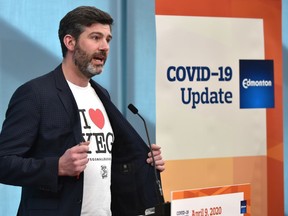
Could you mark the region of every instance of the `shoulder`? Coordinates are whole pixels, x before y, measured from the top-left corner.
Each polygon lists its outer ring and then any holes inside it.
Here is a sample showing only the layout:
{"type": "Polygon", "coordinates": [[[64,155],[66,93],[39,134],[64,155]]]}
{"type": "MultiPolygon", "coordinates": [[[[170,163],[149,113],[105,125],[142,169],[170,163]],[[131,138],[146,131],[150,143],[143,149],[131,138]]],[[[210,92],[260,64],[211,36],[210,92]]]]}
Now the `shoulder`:
{"type": "Polygon", "coordinates": [[[33,89],[36,91],[40,91],[47,88],[51,87],[51,83],[52,85],[54,83],[56,78],[54,78],[58,76],[61,74],[61,70],[59,70],[59,65],[57,68],[43,75],[37,77],[26,82],[20,86],[18,88],[16,91],[27,89],[33,90],[31,89],[33,89]]]}
{"type": "Polygon", "coordinates": [[[30,97],[35,99],[40,95],[44,93],[51,92],[54,87],[55,90],[55,85],[52,83],[55,83],[55,73],[57,73],[57,67],[56,69],[45,74],[30,80],[21,85],[17,88],[13,94],[11,99],[16,98],[26,97],[30,97]]]}

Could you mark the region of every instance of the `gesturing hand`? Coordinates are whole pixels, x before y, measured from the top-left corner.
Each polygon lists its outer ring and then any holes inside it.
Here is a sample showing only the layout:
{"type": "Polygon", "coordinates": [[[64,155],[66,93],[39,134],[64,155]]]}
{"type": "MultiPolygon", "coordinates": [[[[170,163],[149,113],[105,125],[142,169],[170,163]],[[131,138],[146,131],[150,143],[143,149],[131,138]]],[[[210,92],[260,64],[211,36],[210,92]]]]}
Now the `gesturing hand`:
{"type": "MultiPolygon", "coordinates": [[[[165,170],[165,162],[162,157],[161,152],[161,147],[155,144],[152,144],[151,146],[153,153],[154,156],[156,169],[157,169],[161,172],[165,170]]],[[[150,165],[154,165],[153,162],[152,155],[150,151],[148,154],[147,163],[152,164],[150,165]]]]}
{"type": "Polygon", "coordinates": [[[88,156],[87,151],[88,153],[89,148],[88,146],[90,142],[88,140],[87,142],[83,142],[73,147],[66,150],[64,154],[60,157],[58,164],[58,175],[61,176],[79,176],[80,173],[84,171],[88,162],[88,156]]]}

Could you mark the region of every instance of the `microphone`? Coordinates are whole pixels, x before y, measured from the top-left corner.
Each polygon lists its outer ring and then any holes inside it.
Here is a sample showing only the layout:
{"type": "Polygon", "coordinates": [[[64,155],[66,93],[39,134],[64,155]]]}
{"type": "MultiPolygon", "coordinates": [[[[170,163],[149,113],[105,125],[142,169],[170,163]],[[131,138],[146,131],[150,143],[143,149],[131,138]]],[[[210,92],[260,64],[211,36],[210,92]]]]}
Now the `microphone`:
{"type": "Polygon", "coordinates": [[[128,107],[129,110],[134,114],[138,115],[142,120],[144,124],[147,138],[149,147],[150,148],[151,156],[154,166],[154,172],[156,183],[157,187],[158,185],[159,195],[157,192],[158,196],[158,200],[159,204],[162,203],[164,203],[164,199],[163,192],[160,180],[159,179],[157,173],[154,155],[152,149],[149,135],[145,119],[138,113],[138,109],[132,104],[129,104],[128,107]]]}

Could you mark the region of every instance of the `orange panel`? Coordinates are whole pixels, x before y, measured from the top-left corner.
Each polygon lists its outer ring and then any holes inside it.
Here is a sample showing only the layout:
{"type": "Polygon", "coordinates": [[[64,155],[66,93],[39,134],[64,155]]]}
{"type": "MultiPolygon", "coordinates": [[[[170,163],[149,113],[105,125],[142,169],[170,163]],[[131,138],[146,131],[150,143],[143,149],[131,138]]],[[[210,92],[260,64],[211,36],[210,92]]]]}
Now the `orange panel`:
{"type": "MultiPolygon", "coordinates": [[[[268,215],[284,215],[284,188],[283,165],[283,131],[282,78],[282,54],[281,21],[281,0],[185,0],[156,0],[156,15],[163,15],[203,16],[218,17],[260,18],[264,20],[265,58],[274,60],[275,99],[275,109],[267,109],[267,162],[263,162],[261,170],[266,169],[267,173],[267,197],[262,197],[264,200],[260,201],[259,206],[267,206],[268,210],[268,215]],[[266,198],[268,201],[264,203],[266,198]]],[[[242,176],[238,176],[237,169],[231,170],[231,163],[224,164],[220,165],[223,159],[206,159],[208,160],[169,161],[167,163],[167,170],[163,174],[164,186],[168,191],[178,189],[183,189],[214,185],[233,183],[230,174],[235,173],[235,183],[239,181],[243,178],[247,178],[253,172],[247,165],[248,173],[242,173],[242,176]],[[210,179],[211,175],[214,171],[210,172],[213,165],[219,174],[210,179]],[[212,161],[217,162],[214,165],[212,161]]],[[[238,157],[235,161],[237,167],[241,167],[239,162],[244,163],[238,157]]],[[[252,197],[257,195],[255,191],[252,187],[252,197]]],[[[258,180],[253,180],[251,175],[251,180],[255,181],[255,186],[258,180]]],[[[257,212],[255,215],[265,215],[257,212]]],[[[262,184],[265,179],[258,182],[262,184]]]]}

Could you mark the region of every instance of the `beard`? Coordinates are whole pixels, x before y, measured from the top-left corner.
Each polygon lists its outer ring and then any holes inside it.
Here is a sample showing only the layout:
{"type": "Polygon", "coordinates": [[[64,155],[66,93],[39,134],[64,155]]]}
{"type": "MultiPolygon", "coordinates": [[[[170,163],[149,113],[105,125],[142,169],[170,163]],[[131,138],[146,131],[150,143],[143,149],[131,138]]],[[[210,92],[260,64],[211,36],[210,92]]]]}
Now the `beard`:
{"type": "Polygon", "coordinates": [[[100,51],[90,55],[82,49],[77,45],[75,46],[75,51],[73,55],[73,59],[75,64],[83,75],[89,79],[96,75],[98,75],[102,72],[104,64],[105,64],[107,55],[105,51],[100,51]],[[96,65],[92,63],[93,59],[100,59],[98,58],[103,59],[103,64],[96,65]]]}

